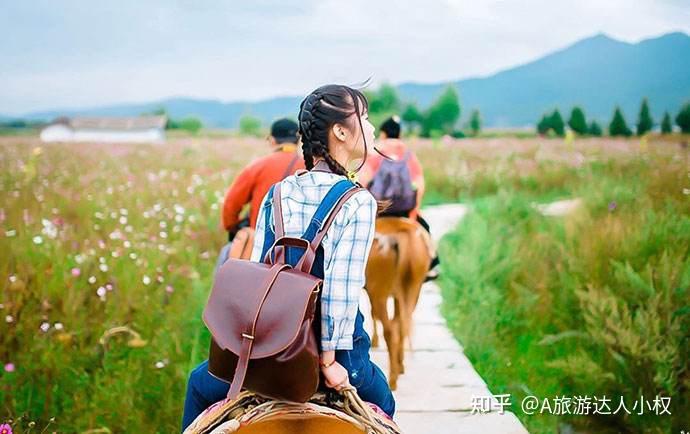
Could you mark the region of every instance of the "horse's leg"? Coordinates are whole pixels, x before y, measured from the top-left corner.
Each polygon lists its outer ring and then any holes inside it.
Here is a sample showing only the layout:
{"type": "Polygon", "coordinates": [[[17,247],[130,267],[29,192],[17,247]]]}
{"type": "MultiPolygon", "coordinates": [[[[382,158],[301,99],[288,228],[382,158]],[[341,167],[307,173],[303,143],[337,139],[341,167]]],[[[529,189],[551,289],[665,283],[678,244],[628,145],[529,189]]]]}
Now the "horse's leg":
{"type": "Polygon", "coordinates": [[[391,390],[395,390],[397,386],[397,378],[399,373],[395,356],[396,354],[396,349],[399,345],[399,333],[394,321],[396,320],[389,318],[387,307],[387,298],[374,300],[371,305],[377,304],[375,309],[383,327],[383,334],[387,346],[389,358],[389,383],[391,390]]]}
{"type": "Polygon", "coordinates": [[[370,302],[372,322],[372,347],[376,348],[379,347],[379,340],[377,323],[380,319],[380,315],[375,304],[372,299],[371,294],[369,296],[370,302]]]}
{"type": "Polygon", "coordinates": [[[403,375],[405,371],[404,364],[404,355],[406,335],[408,327],[407,309],[404,295],[395,298],[395,326],[398,328],[399,344],[395,355],[398,366],[398,372],[403,375]]]}

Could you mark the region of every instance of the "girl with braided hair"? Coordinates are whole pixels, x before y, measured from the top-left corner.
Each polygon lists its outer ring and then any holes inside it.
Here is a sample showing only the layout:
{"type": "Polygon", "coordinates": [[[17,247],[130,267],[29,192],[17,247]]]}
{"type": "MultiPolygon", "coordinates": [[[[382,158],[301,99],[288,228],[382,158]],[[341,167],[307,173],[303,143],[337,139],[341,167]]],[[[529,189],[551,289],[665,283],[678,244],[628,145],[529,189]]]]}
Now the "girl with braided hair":
{"type": "MultiPolygon", "coordinates": [[[[384,373],[370,359],[369,353],[371,341],[363,326],[364,318],[359,309],[359,298],[365,282],[365,269],[374,237],[378,203],[366,189],[359,189],[347,199],[335,216],[319,247],[311,274],[323,280],[315,332],[320,344],[321,373],[326,387],[338,390],[354,386],[361,398],[376,405],[392,418],[395,410],[395,402],[384,373]]],[[[320,226],[321,221],[315,220],[321,209],[332,200],[332,190],[354,187],[354,175],[363,166],[369,147],[374,142],[374,128],[368,120],[368,104],[365,96],[359,91],[343,85],[327,85],[314,90],[301,102],[298,120],[306,169],[279,182],[284,236],[300,238],[316,223],[320,226]]],[[[193,370],[189,379],[182,427],[188,426],[205,408],[226,397],[230,385],[208,374],[208,360],[193,370]]],[[[264,198],[258,218],[251,260],[258,262],[264,258],[274,239],[272,189],[264,198]]]]}

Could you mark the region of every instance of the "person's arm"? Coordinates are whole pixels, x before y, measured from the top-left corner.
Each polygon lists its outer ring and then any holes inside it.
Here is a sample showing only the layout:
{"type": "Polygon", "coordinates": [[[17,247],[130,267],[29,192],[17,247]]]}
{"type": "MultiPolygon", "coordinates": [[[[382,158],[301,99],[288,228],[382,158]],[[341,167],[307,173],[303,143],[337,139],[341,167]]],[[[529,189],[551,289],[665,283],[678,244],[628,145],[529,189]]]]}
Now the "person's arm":
{"type": "Polygon", "coordinates": [[[332,250],[324,267],[324,278],[321,301],[321,318],[322,332],[321,341],[322,351],[349,350],[353,348],[353,335],[355,322],[361,291],[365,283],[365,270],[375,231],[376,202],[369,192],[360,192],[353,196],[348,202],[348,217],[338,239],[333,241],[332,250]]]}
{"type": "Polygon", "coordinates": [[[221,220],[222,226],[225,230],[229,231],[233,230],[240,220],[239,217],[244,205],[250,202],[258,168],[256,164],[251,164],[238,174],[226,193],[223,205],[221,220]]]}

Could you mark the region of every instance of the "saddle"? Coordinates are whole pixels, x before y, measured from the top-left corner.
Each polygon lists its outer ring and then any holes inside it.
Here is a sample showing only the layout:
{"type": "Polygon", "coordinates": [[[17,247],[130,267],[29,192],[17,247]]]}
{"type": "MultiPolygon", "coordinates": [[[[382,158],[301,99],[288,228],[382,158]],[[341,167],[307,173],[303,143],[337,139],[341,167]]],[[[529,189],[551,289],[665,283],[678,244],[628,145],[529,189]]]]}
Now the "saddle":
{"type": "Polygon", "coordinates": [[[398,426],[381,411],[362,401],[352,389],[339,396],[336,392],[317,393],[306,403],[295,403],[271,400],[248,392],[241,393],[236,400],[226,399],[214,404],[206,410],[185,430],[183,434],[228,434],[237,432],[244,434],[402,434],[398,426]]]}

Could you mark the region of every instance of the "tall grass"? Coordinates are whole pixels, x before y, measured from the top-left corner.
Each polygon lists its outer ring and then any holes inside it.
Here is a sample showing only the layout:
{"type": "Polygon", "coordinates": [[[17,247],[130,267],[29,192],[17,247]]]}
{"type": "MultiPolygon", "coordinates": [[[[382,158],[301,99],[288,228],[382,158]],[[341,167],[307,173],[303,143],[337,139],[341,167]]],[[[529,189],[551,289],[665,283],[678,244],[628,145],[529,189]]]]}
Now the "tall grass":
{"type": "Polygon", "coordinates": [[[263,149],[255,143],[231,147],[193,142],[160,146],[101,146],[93,144],[41,146],[29,141],[3,145],[0,155],[0,289],[0,420],[13,419],[14,432],[81,432],[91,429],[108,429],[100,432],[178,432],[186,379],[190,368],[206,356],[209,337],[199,317],[211,283],[213,262],[224,237],[218,226],[218,203],[237,168],[263,149]],[[126,330],[104,339],[104,334],[124,326],[126,330]]]}
{"type": "Polygon", "coordinates": [[[494,393],[511,393],[516,413],[531,432],[555,433],[567,422],[593,431],[675,433],[687,428],[690,420],[690,363],[690,197],[687,156],[650,153],[619,159],[594,159],[575,167],[551,165],[528,176],[517,176],[482,197],[472,200],[473,211],[442,244],[444,312],[467,354],[494,393]],[[520,409],[519,402],[528,394],[546,398],[583,395],[613,398],[614,411],[623,395],[631,412],[636,398],[654,399],[656,395],[671,397],[671,415],[658,416],[653,412],[586,417],[582,416],[525,415],[520,409]],[[550,190],[584,199],[582,208],[564,217],[544,217],[535,209],[534,200],[551,196],[550,190]]]}

